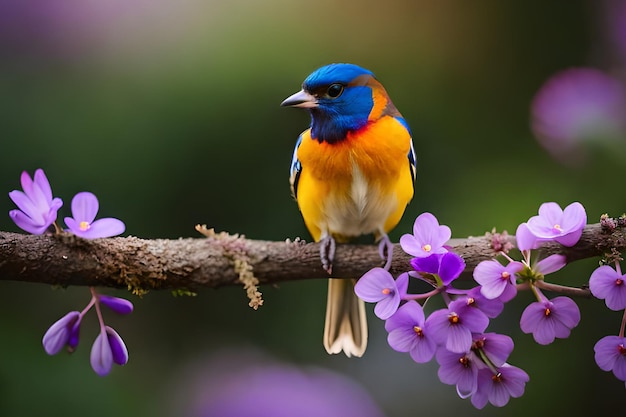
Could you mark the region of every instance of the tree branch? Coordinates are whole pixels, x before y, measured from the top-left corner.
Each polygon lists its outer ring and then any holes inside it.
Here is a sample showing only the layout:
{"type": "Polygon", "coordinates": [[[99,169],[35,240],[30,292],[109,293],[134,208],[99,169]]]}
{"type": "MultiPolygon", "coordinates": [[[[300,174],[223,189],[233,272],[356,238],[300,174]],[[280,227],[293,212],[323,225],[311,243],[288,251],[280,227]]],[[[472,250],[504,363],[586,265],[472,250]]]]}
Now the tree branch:
{"type": "MultiPolygon", "coordinates": [[[[315,243],[250,240],[240,236],[204,230],[208,238],[162,239],[152,240],[128,237],[87,240],[68,234],[34,236],[0,231],[0,279],[40,283],[62,286],[78,285],[126,288],[139,293],[156,289],[185,290],[243,284],[240,277],[253,274],[260,284],[328,277],[319,260],[319,246],[315,243]]],[[[567,257],[567,262],[624,251],[626,239],[623,227],[608,229],[597,223],[586,227],[578,244],[570,248],[548,243],[543,250],[546,254],[561,253],[567,257]]],[[[334,277],[358,277],[373,267],[382,265],[376,245],[342,245],[337,247],[333,271],[334,277]]],[[[505,234],[488,234],[484,236],[450,240],[450,247],[467,261],[467,271],[471,271],[480,261],[494,257],[499,246],[514,244],[514,239],[505,234]]],[[[396,244],[391,271],[395,276],[410,269],[410,257],[396,244]]]]}

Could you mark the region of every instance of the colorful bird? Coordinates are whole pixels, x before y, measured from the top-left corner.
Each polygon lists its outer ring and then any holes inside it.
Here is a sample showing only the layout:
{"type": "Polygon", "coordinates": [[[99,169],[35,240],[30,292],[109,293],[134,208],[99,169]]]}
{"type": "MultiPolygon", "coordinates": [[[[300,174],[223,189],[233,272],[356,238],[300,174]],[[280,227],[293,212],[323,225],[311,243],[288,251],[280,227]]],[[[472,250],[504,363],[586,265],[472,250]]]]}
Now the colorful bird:
{"type": "MultiPolygon", "coordinates": [[[[391,101],[386,91],[370,71],[353,64],[338,63],[325,66],[316,70],[305,79],[301,90],[284,100],[281,105],[308,109],[311,115],[311,126],[299,136],[294,150],[290,173],[291,188],[307,227],[315,241],[320,243],[320,255],[323,267],[330,275],[335,251],[335,242],[347,242],[362,235],[372,234],[379,243],[379,251],[389,269],[391,262],[393,246],[387,234],[400,220],[414,192],[415,169],[415,157],[410,130],[406,122],[391,101]]],[[[347,356],[362,356],[367,346],[367,327],[364,303],[354,293],[354,279],[331,279],[329,281],[324,340],[324,345],[328,353],[338,353],[343,350],[347,356]]]]}

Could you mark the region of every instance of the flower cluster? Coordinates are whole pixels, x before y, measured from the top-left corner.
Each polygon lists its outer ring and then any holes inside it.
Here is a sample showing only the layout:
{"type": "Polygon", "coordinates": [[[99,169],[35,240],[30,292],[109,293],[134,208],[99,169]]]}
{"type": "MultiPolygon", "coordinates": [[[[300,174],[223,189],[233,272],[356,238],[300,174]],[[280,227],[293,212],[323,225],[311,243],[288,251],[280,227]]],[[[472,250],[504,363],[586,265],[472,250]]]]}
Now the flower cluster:
{"type": "MultiPolygon", "coordinates": [[[[53,324],[44,335],[42,343],[46,352],[51,355],[55,355],[65,347],[71,352],[78,346],[80,325],[85,314],[94,306],[100,325],[100,332],[93,345],[91,352],[91,366],[99,376],[107,375],[111,370],[113,364],[124,365],[128,360],[128,352],[122,339],[114,329],[104,324],[100,308],[101,304],[120,314],[129,314],[133,309],[132,303],[124,299],[99,294],[91,287],[91,300],[82,311],[71,311],[53,324]]],[[[22,191],[18,190],[10,191],[9,196],[19,209],[10,210],[9,215],[16,225],[28,233],[40,235],[53,229],[60,233],[61,229],[56,223],[58,210],[63,206],[61,198],[53,197],[51,187],[43,170],[37,169],[32,179],[26,171],[21,174],[22,191]]],[[[100,205],[95,195],[89,192],[80,192],[73,197],[71,204],[72,217],[65,217],[66,231],[83,238],[90,239],[110,237],[123,233],[125,229],[124,223],[116,218],[104,218],[95,220],[100,205]]]]}
{"type": "Polygon", "coordinates": [[[82,311],[71,311],[54,323],[43,336],[42,343],[45,351],[50,355],[58,354],[65,346],[70,354],[77,348],[79,341],[80,327],[84,315],[94,306],[101,329],[92,346],[90,360],[93,369],[99,376],[105,376],[111,371],[113,364],[124,365],[128,362],[128,351],[122,339],[114,329],[104,323],[101,308],[102,304],[118,314],[130,314],[133,310],[132,302],[121,298],[99,294],[91,287],[91,300],[82,311]]]}
{"type": "MultiPolygon", "coordinates": [[[[402,274],[396,279],[385,269],[376,268],[366,273],[355,285],[355,293],[365,301],[376,302],[375,314],[385,321],[389,345],[396,351],[409,353],[413,360],[419,363],[429,362],[434,358],[439,365],[439,378],[444,383],[456,386],[457,392],[461,398],[470,398],[475,407],[482,408],[488,403],[498,406],[505,406],[511,397],[521,397],[529,378],[525,371],[509,364],[507,360],[513,349],[513,342],[509,336],[485,332],[491,319],[497,317],[503,309],[504,302],[511,298],[511,292],[503,290],[496,296],[488,297],[483,294],[480,286],[467,290],[455,288],[453,284],[465,269],[465,261],[445,245],[452,235],[450,229],[442,224],[430,213],[424,213],[416,219],[412,236],[408,234],[401,237],[400,243],[404,251],[414,257],[411,262],[413,270],[402,274]],[[436,295],[441,295],[447,306],[433,311],[427,316],[422,303],[436,295]],[[422,293],[408,293],[410,279],[426,283],[428,290],[422,293]]],[[[502,268],[501,276],[513,276],[524,267],[520,262],[502,268]]]]}
{"type": "MultiPolygon", "coordinates": [[[[402,250],[415,257],[411,260],[412,271],[403,273],[396,280],[386,269],[376,268],[364,274],[355,287],[356,294],[365,301],[376,302],[375,314],[385,321],[389,345],[396,351],[409,353],[415,362],[422,363],[435,359],[439,365],[439,377],[442,382],[455,386],[460,398],[470,398],[474,407],[483,408],[488,402],[497,407],[506,405],[510,398],[522,396],[529,377],[524,371],[506,362],[514,347],[511,337],[486,331],[490,321],[502,312],[505,304],[516,296],[519,289],[530,289],[535,298],[522,313],[520,325],[522,331],[531,334],[537,343],[546,345],[558,338],[567,338],[580,321],[580,310],[570,297],[560,296],[550,299],[543,294],[546,276],[564,267],[567,262],[562,254],[539,258],[533,250],[551,241],[570,247],[578,242],[588,219],[581,203],[572,203],[563,210],[557,203],[544,203],[537,214],[518,227],[516,237],[522,257],[518,262],[502,251],[502,260],[494,259],[480,262],[472,273],[477,286],[470,289],[455,288],[454,283],[465,268],[465,262],[446,245],[451,235],[450,228],[442,226],[431,213],[424,213],[416,219],[412,235],[403,235],[400,240],[402,250]],[[436,295],[441,295],[446,307],[425,313],[424,302],[436,295]],[[429,290],[422,293],[408,293],[409,282],[412,278],[429,284],[429,290]]],[[[605,299],[609,308],[626,309],[626,279],[617,266],[617,270],[607,266],[597,269],[589,284],[594,295],[605,299]]],[[[619,379],[626,379],[626,352],[623,328],[619,336],[610,336],[597,343],[596,352],[612,351],[611,358],[598,363],[602,369],[612,370],[619,379]]],[[[560,288],[554,284],[549,284],[551,289],[560,288]]]]}

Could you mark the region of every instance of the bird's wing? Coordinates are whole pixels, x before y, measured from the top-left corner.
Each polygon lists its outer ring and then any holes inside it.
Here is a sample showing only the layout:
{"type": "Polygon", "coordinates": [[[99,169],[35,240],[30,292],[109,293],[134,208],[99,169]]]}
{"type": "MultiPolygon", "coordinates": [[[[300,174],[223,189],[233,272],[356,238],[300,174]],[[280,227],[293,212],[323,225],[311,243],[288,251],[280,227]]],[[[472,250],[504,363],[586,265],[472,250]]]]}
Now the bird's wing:
{"type": "Polygon", "coordinates": [[[302,166],[300,162],[297,157],[298,149],[302,141],[303,134],[301,134],[298,139],[294,148],[290,169],[290,184],[293,197],[297,199],[297,192],[298,182],[301,174],[302,166]]]}
{"type": "MultiPolygon", "coordinates": [[[[414,182],[416,178],[416,157],[412,139],[411,140],[410,145],[410,149],[408,155],[409,167],[411,171],[414,182]]],[[[411,137],[412,137],[411,131],[405,119],[397,115],[396,118],[406,129],[411,137]]]]}

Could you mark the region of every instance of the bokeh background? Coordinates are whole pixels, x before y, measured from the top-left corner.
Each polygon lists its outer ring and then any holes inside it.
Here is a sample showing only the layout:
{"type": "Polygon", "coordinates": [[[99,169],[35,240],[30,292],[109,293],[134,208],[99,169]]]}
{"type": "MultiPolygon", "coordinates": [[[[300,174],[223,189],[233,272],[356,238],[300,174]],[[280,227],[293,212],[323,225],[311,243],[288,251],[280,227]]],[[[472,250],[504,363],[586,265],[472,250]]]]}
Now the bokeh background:
{"type": "MultiPolygon", "coordinates": [[[[568,67],[590,66],[620,77],[626,50],[615,35],[617,10],[624,2],[585,0],[560,1],[399,1],[177,0],[37,1],[0,1],[0,191],[19,188],[19,173],[44,168],[56,195],[65,201],[61,216],[68,215],[71,198],[77,191],[93,191],[101,201],[100,215],[118,217],[126,223],[128,235],[150,238],[195,237],[194,225],[201,224],[253,238],[279,240],[308,236],[288,188],[288,169],[295,138],[309,124],[306,112],[278,107],[313,69],[330,62],[354,62],[374,71],[413,129],[418,162],[416,196],[391,238],[410,232],[413,220],[420,212],[431,211],[459,237],[479,235],[495,227],[513,232],[518,224],[532,216],[543,201],[582,202],[592,223],[604,212],[619,216],[626,209],[624,189],[624,142],[616,142],[608,151],[590,146],[576,163],[558,161],[542,148],[530,129],[531,100],[547,79],[568,67]]],[[[491,327],[517,340],[510,362],[528,371],[531,379],[524,396],[501,410],[490,406],[479,412],[438,381],[435,364],[419,365],[388,347],[382,321],[370,317],[370,346],[362,360],[326,355],[321,344],[326,283],[325,279],[263,287],[265,305],[253,312],[241,287],[199,291],[196,297],[175,297],[168,292],[153,292],[139,300],[122,291],[106,291],[135,301],[135,313],[125,318],[106,311],[105,320],[122,335],[130,351],[130,363],[101,379],[89,367],[89,350],[97,332],[95,315],[88,316],[83,326],[81,345],[73,355],[46,356],[40,339],[49,325],[68,311],[81,308],[90,300],[87,288],[57,289],[35,284],[0,282],[0,416],[60,415],[74,416],[189,416],[211,388],[202,378],[220,379],[220,363],[283,363],[288,367],[319,368],[342,375],[362,387],[388,417],[470,415],[626,414],[624,384],[595,366],[592,347],[601,336],[618,333],[621,314],[605,310],[601,301],[578,300],[583,320],[570,337],[543,348],[518,329],[519,316],[530,296],[523,293],[491,327]]],[[[575,286],[585,283],[597,259],[569,266],[555,278],[575,286]]],[[[0,217],[0,230],[19,231],[6,214],[0,217]]],[[[0,198],[0,213],[14,208],[8,197],[0,198]]],[[[241,381],[242,398],[246,397],[246,378],[241,381]]]]}

